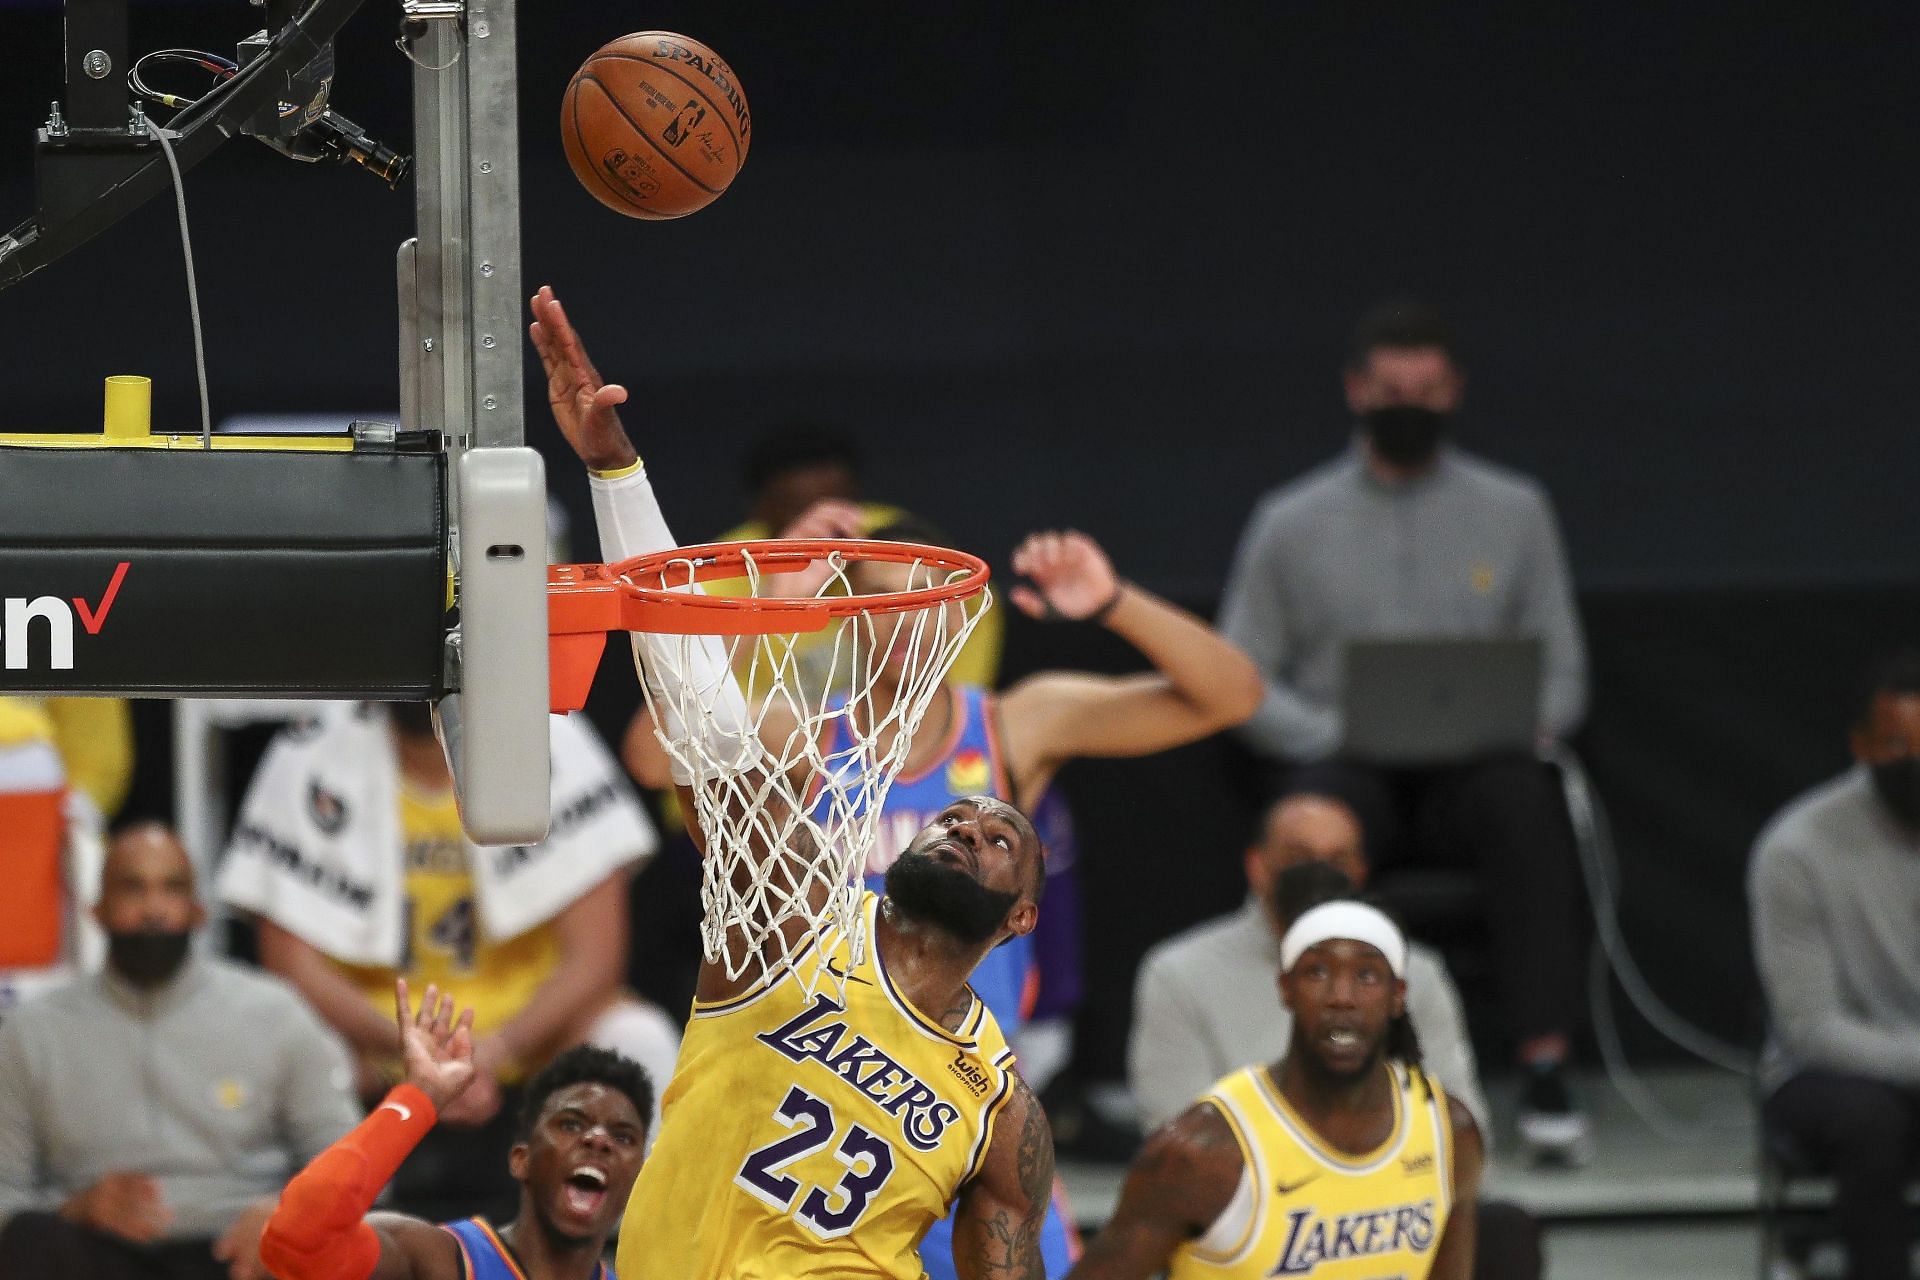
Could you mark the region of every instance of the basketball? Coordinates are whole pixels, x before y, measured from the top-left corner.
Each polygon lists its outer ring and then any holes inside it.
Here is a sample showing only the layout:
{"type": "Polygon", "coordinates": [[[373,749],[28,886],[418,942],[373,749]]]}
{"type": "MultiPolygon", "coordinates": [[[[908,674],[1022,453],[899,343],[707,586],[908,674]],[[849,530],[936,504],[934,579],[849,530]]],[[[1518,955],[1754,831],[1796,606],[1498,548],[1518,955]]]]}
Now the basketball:
{"type": "Polygon", "coordinates": [[[750,115],[746,98],[731,68],[714,51],[698,41],[671,32],[649,31],[622,36],[594,52],[573,76],[564,95],[561,126],[566,156],[577,179],[599,202],[627,216],[651,220],[675,219],[704,207],[725,191],[745,161],[750,143],[750,115]]]}

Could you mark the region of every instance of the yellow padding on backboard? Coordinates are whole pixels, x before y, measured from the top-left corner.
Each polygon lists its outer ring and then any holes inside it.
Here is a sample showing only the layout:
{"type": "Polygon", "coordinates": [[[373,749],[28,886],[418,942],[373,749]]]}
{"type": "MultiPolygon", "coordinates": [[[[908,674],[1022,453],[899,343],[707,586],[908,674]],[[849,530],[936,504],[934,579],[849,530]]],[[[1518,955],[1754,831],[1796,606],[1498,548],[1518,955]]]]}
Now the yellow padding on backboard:
{"type": "MultiPolygon", "coordinates": [[[[102,434],[76,433],[0,433],[0,447],[200,449],[206,447],[201,435],[172,433],[160,435],[151,434],[151,378],[137,375],[116,375],[105,378],[102,434]]],[[[333,436],[213,436],[210,443],[214,449],[270,450],[316,452],[353,452],[354,442],[350,435],[333,436]]]]}
{"type": "MultiPolygon", "coordinates": [[[[0,433],[0,447],[93,448],[138,448],[172,450],[200,450],[203,446],[200,434],[162,434],[126,437],[75,433],[0,433]]],[[[215,435],[210,442],[215,450],[267,450],[321,452],[352,452],[355,444],[351,436],[231,436],[215,435]]]]}

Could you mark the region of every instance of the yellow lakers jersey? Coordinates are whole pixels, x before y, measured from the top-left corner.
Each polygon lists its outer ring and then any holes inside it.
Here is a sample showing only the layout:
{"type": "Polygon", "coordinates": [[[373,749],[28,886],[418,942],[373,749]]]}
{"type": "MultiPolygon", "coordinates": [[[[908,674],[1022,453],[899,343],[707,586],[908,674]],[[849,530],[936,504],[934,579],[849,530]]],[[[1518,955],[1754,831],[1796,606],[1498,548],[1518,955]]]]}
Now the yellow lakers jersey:
{"type": "Polygon", "coordinates": [[[49,698],[0,696],[0,751],[35,743],[49,743],[59,754],[68,784],[87,794],[104,816],[110,817],[118,811],[130,787],[133,769],[133,745],[130,706],[125,700],[87,697],[49,698]]]}
{"type": "Polygon", "coordinates": [[[958,1033],[913,1007],[891,983],[873,938],[877,897],[868,892],[862,905],[869,941],[864,959],[849,968],[844,941],[830,955],[804,954],[799,965],[825,963],[832,974],[810,998],[797,974],[784,970],[738,1000],[695,1006],[666,1095],[659,1138],[634,1187],[621,1230],[616,1271],[623,1280],[790,1280],[801,1277],[881,1277],[916,1280],[924,1275],[916,1250],[923,1236],[981,1164],[996,1120],[1014,1087],[1011,1053],[994,1019],[977,996],[958,1033]]]}
{"type": "Polygon", "coordinates": [[[1167,1280],[1265,1280],[1270,1277],[1310,1277],[1314,1280],[1421,1280],[1428,1274],[1452,1205],[1451,1126],[1444,1092],[1397,1062],[1387,1064],[1394,1077],[1394,1126],[1378,1149],[1356,1157],[1332,1148],[1285,1102],[1264,1065],[1245,1069],[1226,1078],[1201,1098],[1223,1115],[1242,1151],[1243,1176],[1228,1209],[1207,1233],[1177,1250],[1167,1280]]]}
{"type": "MultiPolygon", "coordinates": [[[[509,939],[493,940],[483,936],[477,911],[469,853],[453,792],[423,794],[403,785],[400,789],[401,827],[405,860],[405,944],[400,968],[418,998],[429,982],[456,993],[463,1007],[472,1007],[476,1034],[487,1035],[518,1015],[559,966],[560,952],[555,927],[549,922],[509,939]]],[[[379,1010],[391,1012],[396,971],[379,967],[340,965],[379,1010]]],[[[510,1070],[506,1081],[512,1083],[518,1073],[510,1070]]]]}

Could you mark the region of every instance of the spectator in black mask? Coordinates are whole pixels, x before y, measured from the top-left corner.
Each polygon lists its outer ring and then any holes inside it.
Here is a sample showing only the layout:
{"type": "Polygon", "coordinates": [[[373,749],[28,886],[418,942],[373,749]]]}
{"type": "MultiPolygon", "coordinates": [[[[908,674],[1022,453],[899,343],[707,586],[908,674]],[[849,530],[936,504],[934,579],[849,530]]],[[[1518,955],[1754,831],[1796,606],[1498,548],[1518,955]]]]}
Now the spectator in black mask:
{"type": "Polygon", "coordinates": [[[1375,868],[1408,862],[1455,862],[1479,869],[1515,1053],[1525,1070],[1520,1134],[1536,1152],[1576,1159],[1587,1147],[1587,1123],[1562,1074],[1579,984],[1575,862],[1570,829],[1552,772],[1529,752],[1484,755],[1417,768],[1387,768],[1344,756],[1340,703],[1346,648],[1354,640],[1388,637],[1538,637],[1544,645],[1541,740],[1558,741],[1578,726],[1586,705],[1586,661],[1567,565],[1551,504],[1539,483],[1460,451],[1450,440],[1466,385],[1448,324],[1424,303],[1398,300],[1375,309],[1358,326],[1344,377],[1345,398],[1357,426],[1349,452],[1265,497],[1246,528],[1224,599],[1220,629],[1253,656],[1267,677],[1266,701],[1240,733],[1275,766],[1276,790],[1338,795],[1360,815],[1375,868]]]}
{"type": "Polygon", "coordinates": [[[1772,1030],[1761,1067],[1767,1123],[1790,1134],[1807,1153],[1832,1172],[1850,1280],[1907,1280],[1913,1225],[1904,1187],[1920,1155],[1920,677],[1920,652],[1908,651],[1875,670],[1857,705],[1850,740],[1856,766],[1795,800],[1759,837],[1749,873],[1755,956],[1768,1003],[1772,1030]]]}
{"type": "Polygon", "coordinates": [[[257,1254],[260,1234],[285,1179],[349,1130],[358,1120],[345,1048],[290,988],[271,976],[194,952],[190,938],[206,922],[187,854],[169,829],[146,823],[119,834],[108,851],[96,916],[110,939],[106,969],[29,1000],[0,1022],[0,1276],[15,1280],[265,1280],[257,1254]]]}

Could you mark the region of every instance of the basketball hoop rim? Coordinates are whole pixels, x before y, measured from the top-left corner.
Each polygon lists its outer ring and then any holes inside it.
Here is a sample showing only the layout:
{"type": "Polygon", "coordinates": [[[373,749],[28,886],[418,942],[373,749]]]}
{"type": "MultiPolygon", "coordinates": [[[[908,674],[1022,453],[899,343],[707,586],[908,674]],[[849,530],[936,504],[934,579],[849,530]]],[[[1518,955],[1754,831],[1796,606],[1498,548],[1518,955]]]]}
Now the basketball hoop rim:
{"type": "Polygon", "coordinates": [[[791,614],[802,629],[812,630],[826,618],[909,612],[972,598],[986,589],[992,572],[984,560],[970,553],[933,545],[868,539],[753,539],[674,548],[632,557],[608,565],[608,573],[622,595],[656,609],[684,611],[702,618],[701,630],[716,634],[730,634],[729,619],[756,623],[740,630],[764,632],[767,614],[791,614]],[[804,597],[738,597],[688,593],[687,584],[748,576],[749,557],[762,576],[794,571],[836,554],[849,563],[868,562],[924,565],[953,579],[923,588],[867,595],[804,597]],[[674,574],[675,586],[667,586],[667,573],[675,566],[691,566],[674,574]]]}

